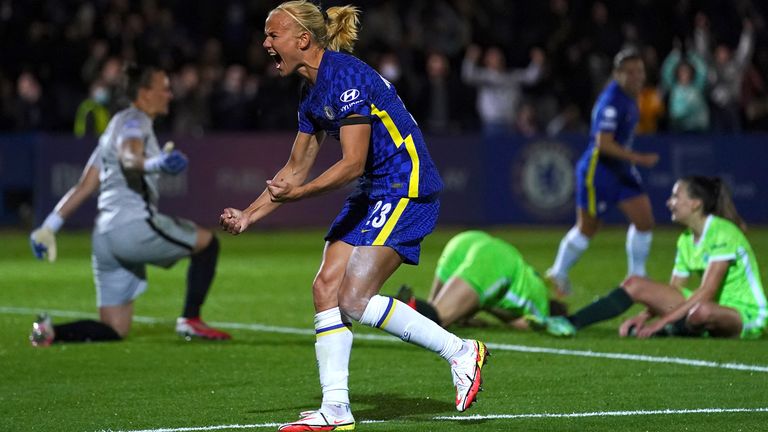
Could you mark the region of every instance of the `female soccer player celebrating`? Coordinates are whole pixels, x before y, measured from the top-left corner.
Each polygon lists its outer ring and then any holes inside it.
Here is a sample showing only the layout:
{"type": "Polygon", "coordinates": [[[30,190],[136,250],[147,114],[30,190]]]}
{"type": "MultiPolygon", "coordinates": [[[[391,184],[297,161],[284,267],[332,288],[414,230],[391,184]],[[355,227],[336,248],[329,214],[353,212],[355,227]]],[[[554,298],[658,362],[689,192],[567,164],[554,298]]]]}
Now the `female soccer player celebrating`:
{"type": "Polygon", "coordinates": [[[267,184],[266,190],[245,210],[226,208],[219,219],[224,230],[237,235],[284,203],[307,198],[342,187],[358,177],[360,188],[350,196],[328,232],[321,266],[313,283],[313,294],[315,307],[316,351],[323,397],[321,409],[305,413],[299,421],[282,425],[280,430],[353,430],[355,424],[349,405],[347,377],[352,338],[348,317],[438,353],[450,363],[456,388],[456,405],[459,412],[469,408],[480,388],[482,367],[488,354],[485,344],[475,341],[463,341],[397,300],[377,295],[383,284],[401,263],[418,264],[421,240],[434,229],[439,207],[438,194],[443,184],[428,153],[419,128],[397,95],[393,86],[362,61],[341,51],[351,51],[357,35],[358,10],[353,6],[334,7],[325,12],[313,4],[302,0],[283,3],[270,12],[266,21],[264,47],[272,57],[281,76],[297,73],[305,79],[299,110],[299,128],[288,162],[267,184]],[[304,183],[326,133],[340,140],[343,157],[313,180],[304,183]]]}
{"type": "Polygon", "coordinates": [[[639,118],[636,100],[645,80],[644,64],[638,53],[630,49],[619,52],[614,59],[614,78],[598,97],[593,109],[589,144],[576,166],[577,180],[576,198],[577,202],[577,222],[561,241],[554,263],[547,273],[547,277],[555,283],[563,296],[571,291],[567,273],[586,250],[592,237],[598,232],[603,214],[615,205],[622,211],[630,223],[626,241],[626,249],[628,257],[628,275],[646,275],[645,265],[652,241],[653,216],[650,201],[642,186],[640,176],[635,166],[652,167],[658,162],[657,153],[642,153],[632,150],[634,130],[639,118]]]}
{"type": "MultiPolygon", "coordinates": [[[[677,180],[667,204],[674,220],[688,228],[679,236],[672,278],[669,284],[658,283],[646,278],[631,276],[609,294],[566,319],[577,329],[617,316],[626,310],[634,303],[641,303],[648,309],[623,323],[619,330],[621,336],[636,336],[642,338],[656,335],[695,336],[706,334],[716,337],[758,338],[763,334],[768,323],[768,304],[761,282],[758,265],[752,248],[742,231],[744,224],[736,211],[726,187],[719,178],[693,176],[677,180]],[[693,291],[684,288],[690,276],[701,277],[700,287],[693,291]]],[[[561,316],[551,320],[565,320],[561,316]]]]}

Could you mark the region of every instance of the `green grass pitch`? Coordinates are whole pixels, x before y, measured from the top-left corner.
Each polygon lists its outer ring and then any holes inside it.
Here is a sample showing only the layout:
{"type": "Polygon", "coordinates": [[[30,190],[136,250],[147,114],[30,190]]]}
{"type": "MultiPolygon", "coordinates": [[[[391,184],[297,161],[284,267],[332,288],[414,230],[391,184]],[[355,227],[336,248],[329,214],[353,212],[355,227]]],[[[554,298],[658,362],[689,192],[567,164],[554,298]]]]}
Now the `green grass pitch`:
{"type": "MultiPolygon", "coordinates": [[[[294,419],[299,411],[318,407],[320,396],[311,330],[313,315],[310,286],[320,260],[323,231],[254,232],[236,238],[221,234],[222,252],[216,280],[204,310],[204,319],[230,328],[234,340],[222,343],[186,342],[174,335],[173,324],[182,307],[186,261],[169,270],[150,269],[150,288],[134,305],[138,318],[127,341],[119,343],[55,345],[44,350],[30,347],[27,336],[35,311],[51,311],[56,323],[95,313],[95,299],[90,266],[90,241],[88,232],[64,232],[59,235],[59,262],[36,262],[28,251],[27,232],[0,231],[0,431],[108,431],[275,430],[274,424],[294,419]]],[[[437,356],[356,324],[349,387],[358,430],[373,431],[739,431],[768,431],[768,338],[756,341],[685,339],[621,340],[617,336],[618,319],[584,330],[573,339],[559,340],[537,334],[507,330],[483,316],[494,325],[488,328],[452,328],[458,335],[491,342],[491,356],[479,402],[464,414],[455,412],[449,367],[437,356]],[[611,358],[598,353],[626,354],[611,358]],[[455,416],[469,420],[446,419],[455,416]]],[[[610,227],[600,234],[572,273],[576,292],[569,301],[572,311],[620,283],[626,269],[623,230],[610,227]]],[[[554,228],[499,228],[492,231],[516,245],[530,263],[542,271],[551,261],[566,227],[554,228]]],[[[390,295],[406,281],[426,296],[440,249],[456,230],[443,229],[424,241],[420,267],[402,266],[381,291],[390,295]]],[[[652,277],[663,280],[669,278],[678,228],[657,230],[648,269],[652,277]]],[[[753,228],[748,234],[760,262],[764,285],[768,274],[768,229],[753,228]]]]}

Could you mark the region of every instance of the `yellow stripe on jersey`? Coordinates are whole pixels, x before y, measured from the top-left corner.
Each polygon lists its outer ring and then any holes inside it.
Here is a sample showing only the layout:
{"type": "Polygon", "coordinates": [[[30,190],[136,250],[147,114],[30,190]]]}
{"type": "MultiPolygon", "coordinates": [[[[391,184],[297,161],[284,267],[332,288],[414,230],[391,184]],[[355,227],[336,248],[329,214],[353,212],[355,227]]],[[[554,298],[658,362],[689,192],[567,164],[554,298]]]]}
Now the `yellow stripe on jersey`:
{"type": "Polygon", "coordinates": [[[392,214],[379,233],[371,245],[375,246],[379,246],[385,243],[406,207],[409,201],[409,198],[401,198],[392,214]]]}
{"type": "Polygon", "coordinates": [[[371,104],[372,114],[378,117],[384,125],[397,148],[404,144],[406,145],[406,150],[410,158],[412,165],[411,173],[409,177],[408,196],[412,198],[418,197],[419,185],[419,175],[420,163],[418,154],[411,133],[404,139],[394,122],[386,111],[377,109],[375,105],[371,104]]]}
{"type": "Polygon", "coordinates": [[[411,197],[418,197],[419,176],[420,162],[412,135],[408,135],[405,140],[406,149],[410,157],[412,164],[412,169],[410,174],[408,196],[411,197]]]}
{"type": "Polygon", "coordinates": [[[592,216],[596,216],[597,212],[596,197],[596,192],[594,182],[596,167],[599,157],[599,148],[595,145],[592,152],[586,178],[586,184],[588,195],[588,213],[592,216]]]}

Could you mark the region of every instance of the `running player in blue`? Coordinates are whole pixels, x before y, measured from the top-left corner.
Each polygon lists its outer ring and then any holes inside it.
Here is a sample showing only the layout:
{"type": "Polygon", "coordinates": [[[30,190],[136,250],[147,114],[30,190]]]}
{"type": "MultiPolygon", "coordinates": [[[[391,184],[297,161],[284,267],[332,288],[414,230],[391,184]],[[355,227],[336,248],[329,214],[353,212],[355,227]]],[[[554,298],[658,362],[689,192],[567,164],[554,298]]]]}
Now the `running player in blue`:
{"type": "Polygon", "coordinates": [[[642,153],[632,150],[634,131],[639,119],[638,109],[636,100],[645,80],[644,64],[639,54],[632,49],[620,51],[614,58],[614,78],[599,96],[593,109],[589,145],[576,166],[577,186],[576,190],[577,212],[577,223],[561,241],[554,264],[547,272],[547,276],[557,287],[562,296],[571,292],[568,272],[588,247],[590,239],[598,232],[603,215],[615,205],[622,211],[630,223],[626,241],[626,249],[628,257],[628,275],[646,276],[645,264],[651,246],[654,221],[650,201],[642,185],[642,181],[635,165],[651,168],[658,162],[658,153],[642,153]]]}
{"type": "Polygon", "coordinates": [[[362,61],[341,51],[351,51],[357,35],[359,9],[351,6],[333,7],[326,11],[304,0],[284,2],[270,12],[266,21],[264,47],[272,57],[281,76],[297,73],[306,80],[299,108],[299,128],[288,162],[267,184],[266,190],[245,210],[226,208],[219,219],[223,229],[233,234],[239,234],[286,202],[301,200],[339,188],[359,178],[359,189],[350,196],[326,235],[322,263],[313,283],[313,294],[315,309],[316,353],[323,396],[321,409],[302,413],[300,420],[280,426],[284,431],[333,430],[354,430],[355,424],[349,405],[347,377],[352,338],[350,318],[438,353],[450,363],[456,389],[456,407],[460,412],[470,407],[480,389],[482,368],[489,353],[482,342],[460,339],[401,302],[378,294],[383,284],[402,263],[418,264],[421,240],[435,227],[439,206],[438,194],[442,188],[442,181],[429,155],[418,126],[397,95],[393,86],[362,61]],[[340,141],[343,157],[310,182],[307,177],[326,134],[340,141]]]}

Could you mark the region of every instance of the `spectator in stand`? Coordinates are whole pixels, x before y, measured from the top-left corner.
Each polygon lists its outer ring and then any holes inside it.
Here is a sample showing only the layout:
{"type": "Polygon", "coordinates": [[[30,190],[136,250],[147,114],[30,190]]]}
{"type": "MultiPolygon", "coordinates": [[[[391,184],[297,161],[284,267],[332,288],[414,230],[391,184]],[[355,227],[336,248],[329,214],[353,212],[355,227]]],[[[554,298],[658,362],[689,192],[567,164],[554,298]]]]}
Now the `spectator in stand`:
{"type": "Polygon", "coordinates": [[[16,84],[16,89],[17,95],[13,109],[16,129],[20,131],[28,131],[45,129],[54,124],[52,111],[47,99],[43,97],[43,90],[39,81],[35,75],[30,72],[24,72],[19,75],[16,84]]]}
{"type": "Polygon", "coordinates": [[[668,95],[668,115],[670,131],[679,132],[706,132],[709,127],[709,113],[705,94],[706,86],[706,66],[702,59],[692,50],[687,53],[685,61],[682,60],[681,47],[682,43],[676,39],[675,47],[666,58],[662,66],[662,80],[663,86],[668,95]]]}
{"type": "Polygon", "coordinates": [[[741,132],[741,92],[744,75],[749,65],[754,49],[754,38],[753,25],[751,19],[744,19],[739,43],[735,55],[727,44],[723,43],[718,44],[713,55],[710,49],[711,36],[709,30],[709,21],[705,15],[699,13],[696,17],[696,27],[694,33],[694,38],[696,49],[701,56],[708,61],[710,68],[710,99],[712,103],[713,130],[717,132],[741,132]]]}
{"type": "Polygon", "coordinates": [[[202,82],[197,68],[192,64],[187,64],[173,77],[172,84],[174,97],[172,104],[175,114],[173,118],[173,129],[174,133],[185,135],[201,136],[211,123],[210,104],[210,96],[211,90],[210,85],[202,82]]]}
{"type": "Polygon", "coordinates": [[[481,48],[476,45],[470,45],[466,51],[462,66],[462,78],[465,83],[478,87],[477,102],[477,108],[485,134],[494,134],[508,132],[512,129],[516,120],[516,113],[522,90],[522,86],[534,84],[541,78],[545,57],[544,52],[538,48],[533,48],[530,52],[530,63],[525,69],[507,70],[505,56],[500,47],[489,47],[483,55],[481,48]],[[477,65],[482,55],[483,59],[483,67],[477,65]]]}
{"type": "Polygon", "coordinates": [[[547,136],[554,137],[564,134],[585,134],[589,132],[589,125],[587,125],[581,117],[581,113],[579,107],[574,103],[568,103],[562,111],[548,122],[546,128],[546,132],[547,136]]]}
{"type": "Polygon", "coordinates": [[[254,89],[247,88],[247,72],[242,65],[230,65],[226,70],[223,82],[219,90],[213,95],[212,106],[214,123],[219,130],[238,130],[253,129],[254,123],[252,113],[253,104],[256,96],[254,89]]]}
{"type": "Polygon", "coordinates": [[[639,120],[636,132],[639,134],[649,134],[656,133],[659,127],[659,122],[665,115],[665,107],[662,92],[659,86],[659,71],[657,50],[651,46],[645,46],[642,51],[642,55],[646,69],[646,82],[638,97],[639,120]]]}
{"type": "Polygon", "coordinates": [[[89,97],[84,100],[79,104],[75,117],[73,132],[76,137],[81,138],[87,135],[98,136],[102,134],[106,129],[111,115],[106,107],[108,105],[110,97],[109,91],[103,81],[97,80],[91,86],[89,97]],[[89,134],[89,128],[91,133],[89,134]]]}

